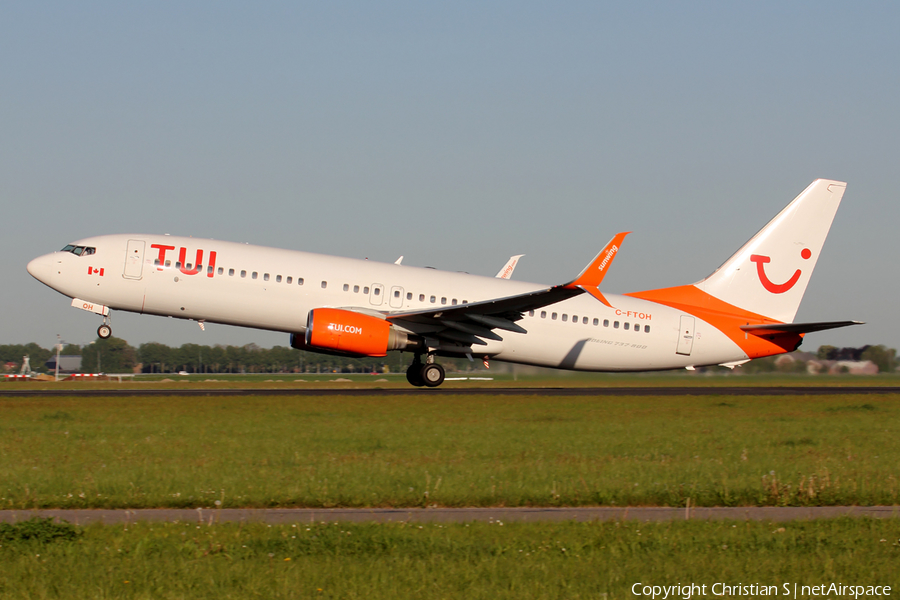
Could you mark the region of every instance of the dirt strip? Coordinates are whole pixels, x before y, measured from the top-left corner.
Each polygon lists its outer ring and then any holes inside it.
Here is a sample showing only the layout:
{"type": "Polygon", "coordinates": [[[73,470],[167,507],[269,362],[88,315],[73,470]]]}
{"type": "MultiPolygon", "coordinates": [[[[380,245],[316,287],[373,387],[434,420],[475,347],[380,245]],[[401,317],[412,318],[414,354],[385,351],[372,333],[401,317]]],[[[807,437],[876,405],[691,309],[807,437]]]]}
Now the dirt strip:
{"type": "Polygon", "coordinates": [[[776,522],[847,517],[900,518],[900,506],[830,506],[826,507],[714,507],[682,508],[664,507],[482,508],[370,508],[304,509],[84,509],[0,510],[0,522],[15,522],[37,517],[60,519],[79,525],[94,523],[123,524],[140,521],[161,522],[195,522],[207,524],[222,522],[260,522],[271,524],[322,522],[405,522],[424,523],[507,522],[600,521],[664,521],[680,519],[719,520],[755,520],[776,522]]]}

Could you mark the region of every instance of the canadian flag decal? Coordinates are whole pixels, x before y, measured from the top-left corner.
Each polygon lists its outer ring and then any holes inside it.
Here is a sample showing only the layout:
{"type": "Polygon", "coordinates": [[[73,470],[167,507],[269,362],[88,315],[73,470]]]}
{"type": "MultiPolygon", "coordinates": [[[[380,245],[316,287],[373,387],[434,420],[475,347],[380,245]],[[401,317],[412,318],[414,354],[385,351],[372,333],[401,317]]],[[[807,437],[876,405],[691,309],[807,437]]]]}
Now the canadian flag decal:
{"type": "Polygon", "coordinates": [[[96,269],[98,268],[90,267],[89,265],[88,270],[88,275],[95,275],[104,276],[104,269],[102,268],[96,269]]]}

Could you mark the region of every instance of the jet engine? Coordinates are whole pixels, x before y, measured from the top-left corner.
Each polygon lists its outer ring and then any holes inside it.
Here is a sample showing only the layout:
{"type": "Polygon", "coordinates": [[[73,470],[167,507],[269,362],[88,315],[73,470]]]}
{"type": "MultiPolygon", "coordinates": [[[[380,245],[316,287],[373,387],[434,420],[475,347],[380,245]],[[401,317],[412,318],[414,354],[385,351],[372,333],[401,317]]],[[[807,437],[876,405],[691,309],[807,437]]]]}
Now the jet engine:
{"type": "Polygon", "coordinates": [[[355,356],[381,357],[391,350],[414,350],[422,348],[423,344],[421,338],[399,331],[390,322],[377,317],[348,310],[328,308],[318,308],[309,312],[306,336],[295,334],[291,336],[291,346],[298,349],[355,356]]]}

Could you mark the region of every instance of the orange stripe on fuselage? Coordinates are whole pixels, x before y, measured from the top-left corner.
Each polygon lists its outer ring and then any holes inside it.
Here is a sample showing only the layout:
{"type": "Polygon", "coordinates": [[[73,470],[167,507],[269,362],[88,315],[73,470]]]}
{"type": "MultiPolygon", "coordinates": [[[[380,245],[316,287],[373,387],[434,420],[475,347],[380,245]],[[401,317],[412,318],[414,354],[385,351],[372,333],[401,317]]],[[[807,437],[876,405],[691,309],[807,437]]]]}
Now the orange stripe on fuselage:
{"type": "Polygon", "coordinates": [[[802,340],[804,334],[789,334],[783,333],[758,336],[742,331],[740,327],[747,324],[776,324],[781,322],[741,309],[714,297],[692,285],[686,285],[626,294],[627,296],[646,300],[677,309],[706,321],[721,331],[743,350],[749,358],[756,358],[794,351],[802,340]]]}

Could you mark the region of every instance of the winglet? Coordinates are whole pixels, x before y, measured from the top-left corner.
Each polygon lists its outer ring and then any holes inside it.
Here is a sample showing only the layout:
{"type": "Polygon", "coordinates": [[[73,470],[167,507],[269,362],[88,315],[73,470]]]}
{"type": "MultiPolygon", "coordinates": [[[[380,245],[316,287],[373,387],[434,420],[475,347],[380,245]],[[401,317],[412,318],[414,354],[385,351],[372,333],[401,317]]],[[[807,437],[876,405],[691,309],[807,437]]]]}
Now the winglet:
{"type": "Polygon", "coordinates": [[[510,279],[513,272],[520,258],[525,255],[516,255],[511,257],[504,267],[497,273],[496,278],[506,279],[510,279]]]}
{"type": "Polygon", "coordinates": [[[606,306],[611,307],[609,303],[598,289],[622,244],[623,240],[630,232],[619,232],[610,241],[575,280],[564,286],[569,289],[577,288],[588,293],[600,301],[606,306]]]}

